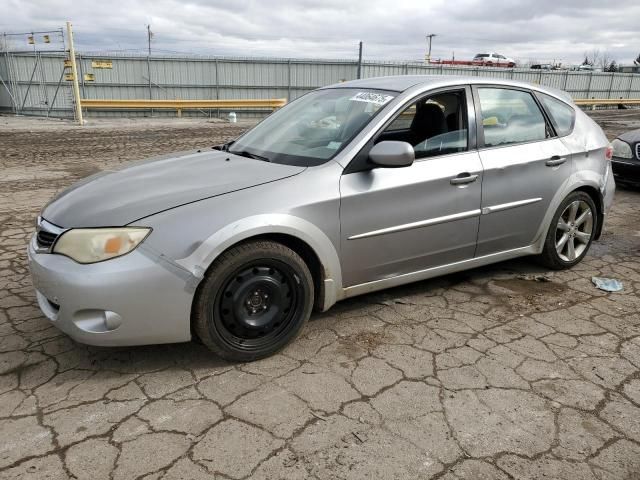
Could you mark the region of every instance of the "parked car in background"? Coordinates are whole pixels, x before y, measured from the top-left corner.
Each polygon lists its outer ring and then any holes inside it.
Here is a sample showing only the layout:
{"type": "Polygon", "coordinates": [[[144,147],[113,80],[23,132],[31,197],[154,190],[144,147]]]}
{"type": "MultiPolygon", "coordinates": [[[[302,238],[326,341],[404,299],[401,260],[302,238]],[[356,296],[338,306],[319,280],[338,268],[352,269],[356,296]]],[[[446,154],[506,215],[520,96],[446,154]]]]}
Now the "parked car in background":
{"type": "Polygon", "coordinates": [[[554,68],[552,64],[534,64],[530,66],[531,69],[544,70],[553,70],[554,68]]]}
{"type": "Polygon", "coordinates": [[[612,166],[615,179],[617,183],[631,185],[640,187],[640,128],[623,134],[614,139],[612,143],[613,151],[612,166]]]}
{"type": "Polygon", "coordinates": [[[39,306],[51,323],[78,341],[102,346],[132,345],[188,341],[195,335],[216,354],[229,360],[250,361],[273,354],[292,340],[302,329],[314,308],[324,312],[338,301],[361,294],[526,255],[534,255],[551,269],[568,269],[582,260],[601,233],[614,193],[610,144],[598,125],[573,104],[568,94],[538,85],[498,79],[430,75],[374,78],[341,83],[312,91],[280,109],[234,141],[222,146],[163,157],[91,176],[58,195],[43,209],[28,249],[29,264],[39,306]]]}
{"type": "Polygon", "coordinates": [[[506,65],[510,67],[514,67],[516,63],[514,59],[495,53],[480,53],[475,55],[473,62],[480,62],[485,65],[491,66],[492,65],[506,65]]]}

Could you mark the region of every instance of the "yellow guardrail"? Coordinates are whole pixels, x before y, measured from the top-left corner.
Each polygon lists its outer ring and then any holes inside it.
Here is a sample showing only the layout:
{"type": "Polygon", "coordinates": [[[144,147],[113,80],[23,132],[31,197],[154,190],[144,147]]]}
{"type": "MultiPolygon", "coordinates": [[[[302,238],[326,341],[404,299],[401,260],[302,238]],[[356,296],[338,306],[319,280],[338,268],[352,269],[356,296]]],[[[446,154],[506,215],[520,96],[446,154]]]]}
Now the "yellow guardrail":
{"type": "Polygon", "coordinates": [[[81,99],[82,108],[127,109],[175,109],[180,117],[182,109],[205,109],[214,108],[233,109],[256,108],[265,108],[276,109],[286,105],[287,99],[253,99],[231,100],[147,100],[139,99],[125,100],[119,99],[115,100],[101,99],[81,99]]]}
{"type": "Polygon", "coordinates": [[[620,104],[627,105],[640,105],[640,99],[574,99],[574,103],[577,105],[583,105],[587,106],[598,105],[616,105],[620,104]]]}

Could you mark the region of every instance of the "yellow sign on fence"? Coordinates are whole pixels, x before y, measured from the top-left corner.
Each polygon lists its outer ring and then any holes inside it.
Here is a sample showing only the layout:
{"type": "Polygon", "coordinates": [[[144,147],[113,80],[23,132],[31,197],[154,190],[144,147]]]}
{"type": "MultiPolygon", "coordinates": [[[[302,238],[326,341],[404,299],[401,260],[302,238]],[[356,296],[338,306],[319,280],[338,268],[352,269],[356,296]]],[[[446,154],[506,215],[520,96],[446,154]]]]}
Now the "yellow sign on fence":
{"type": "Polygon", "coordinates": [[[73,73],[68,73],[64,75],[65,81],[72,81],[74,80],[74,76],[73,73]]]}
{"type": "Polygon", "coordinates": [[[72,65],[71,60],[65,59],[64,62],[64,68],[71,68],[72,65]]]}
{"type": "Polygon", "coordinates": [[[85,75],[84,73],[84,80],[87,81],[95,81],[95,77],[94,74],[90,73],[86,73],[85,75]]]}
{"type": "Polygon", "coordinates": [[[112,60],[92,60],[92,68],[105,69],[112,69],[113,65],[112,64],[112,60]]]}

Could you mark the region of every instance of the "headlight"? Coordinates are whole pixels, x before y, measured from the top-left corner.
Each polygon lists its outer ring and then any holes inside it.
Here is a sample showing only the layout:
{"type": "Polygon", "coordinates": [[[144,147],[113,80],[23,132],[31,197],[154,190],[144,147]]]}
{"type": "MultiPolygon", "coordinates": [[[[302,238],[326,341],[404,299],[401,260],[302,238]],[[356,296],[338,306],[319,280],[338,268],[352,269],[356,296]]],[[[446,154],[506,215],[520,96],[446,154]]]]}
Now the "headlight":
{"type": "Polygon", "coordinates": [[[629,159],[633,158],[632,151],[630,145],[625,142],[615,138],[611,144],[613,148],[613,156],[616,157],[629,159]]]}
{"type": "Polygon", "coordinates": [[[151,232],[150,228],[135,227],[113,228],[72,229],[63,233],[54,245],[53,253],[66,255],[76,261],[84,264],[97,262],[124,255],[135,249],[147,236],[151,232]]]}

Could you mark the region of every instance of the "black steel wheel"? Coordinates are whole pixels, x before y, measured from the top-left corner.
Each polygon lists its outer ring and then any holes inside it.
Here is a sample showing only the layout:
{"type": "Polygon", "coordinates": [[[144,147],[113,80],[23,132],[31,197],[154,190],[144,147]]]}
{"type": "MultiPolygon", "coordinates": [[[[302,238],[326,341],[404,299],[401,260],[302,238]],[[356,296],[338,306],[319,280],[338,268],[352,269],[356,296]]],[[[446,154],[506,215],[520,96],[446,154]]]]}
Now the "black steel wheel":
{"type": "Polygon", "coordinates": [[[251,361],[271,355],[291,341],[299,332],[310,315],[313,304],[313,284],[310,272],[304,261],[292,250],[278,243],[265,241],[257,241],[240,245],[228,251],[214,262],[198,290],[194,304],[193,321],[194,329],[201,340],[213,351],[225,359],[237,361],[251,361]]]}

